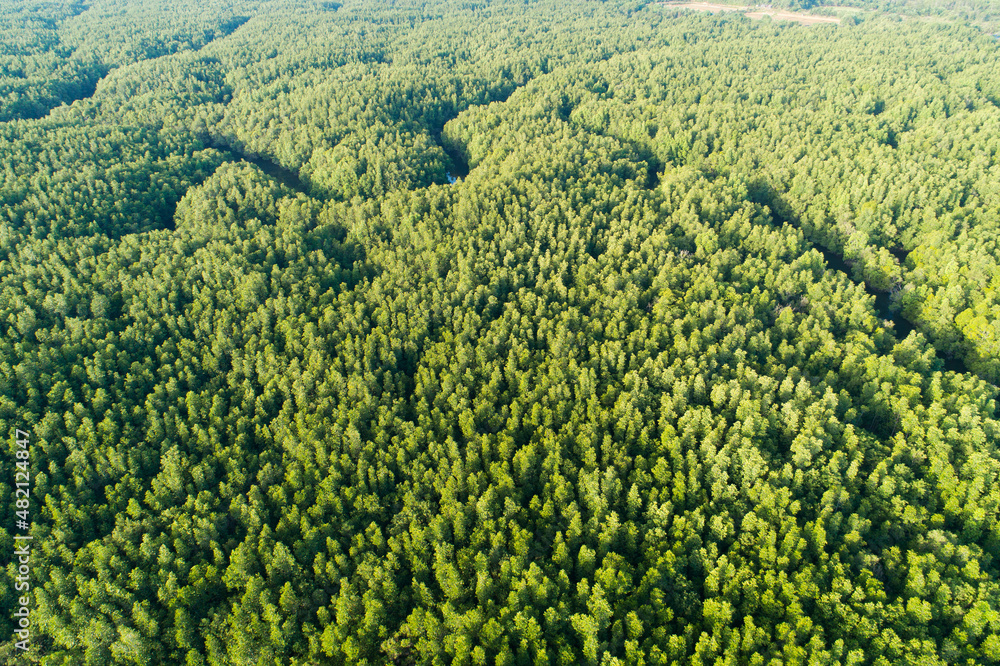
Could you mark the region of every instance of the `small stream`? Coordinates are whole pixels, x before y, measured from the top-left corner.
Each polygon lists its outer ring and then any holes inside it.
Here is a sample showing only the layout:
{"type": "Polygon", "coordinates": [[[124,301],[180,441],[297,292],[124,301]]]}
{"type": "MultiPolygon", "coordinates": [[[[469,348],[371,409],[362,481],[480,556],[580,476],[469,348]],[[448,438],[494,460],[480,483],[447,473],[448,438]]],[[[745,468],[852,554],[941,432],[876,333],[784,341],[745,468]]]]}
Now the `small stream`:
{"type": "MultiPolygon", "coordinates": [[[[877,315],[882,319],[892,323],[892,332],[897,339],[904,340],[913,330],[918,330],[915,325],[893,308],[890,293],[875,290],[866,284],[862,283],[868,293],[875,297],[874,307],[877,315]]],[[[822,254],[829,268],[843,272],[853,281],[853,271],[843,255],[812,240],[806,235],[813,247],[822,254]]],[[[776,196],[773,191],[767,195],[768,201],[758,202],[768,206],[775,222],[779,224],[785,223],[797,229],[802,230],[796,219],[784,211],[788,210],[787,205],[776,196]]],[[[944,370],[968,374],[970,371],[961,359],[947,356],[932,343],[929,337],[925,336],[929,345],[935,352],[944,370]]],[[[910,252],[901,248],[893,248],[889,250],[902,264],[910,252]]]]}
{"type": "MultiPolygon", "coordinates": [[[[251,155],[244,153],[218,138],[212,137],[205,139],[205,145],[227,154],[235,161],[243,161],[255,165],[262,171],[282,184],[292,189],[303,193],[314,198],[319,198],[301,179],[298,174],[265,157],[251,155]]],[[[458,180],[467,178],[469,171],[469,166],[463,154],[457,150],[451,149],[441,144],[449,160],[450,168],[446,173],[446,177],[449,184],[455,184],[458,180]]]]}
{"type": "Polygon", "coordinates": [[[314,196],[296,173],[271,160],[264,157],[247,154],[230,145],[223,140],[215,137],[208,137],[204,139],[206,147],[212,148],[230,156],[232,161],[243,161],[254,165],[270,177],[289,188],[301,192],[310,196],[314,196]]]}
{"type": "Polygon", "coordinates": [[[238,153],[230,149],[229,152],[240,159],[256,166],[262,171],[275,180],[289,188],[303,193],[316,199],[316,197],[302,181],[296,173],[264,157],[255,157],[238,153]]]}
{"type": "MultiPolygon", "coordinates": [[[[207,142],[213,148],[232,155],[235,160],[241,160],[255,165],[268,175],[291,189],[313,196],[296,173],[264,157],[247,155],[216,139],[212,139],[207,142]]],[[[893,308],[889,293],[877,291],[865,285],[867,292],[874,296],[874,306],[877,316],[893,324],[893,334],[901,341],[917,328],[893,308]]],[[[762,201],[757,202],[768,206],[775,222],[779,225],[785,223],[797,229],[802,229],[793,216],[781,211],[787,211],[787,207],[774,192],[768,192],[762,201]]],[[[447,173],[448,182],[452,184],[468,176],[469,166],[464,156],[460,151],[447,147],[446,142],[440,142],[451,163],[451,168],[447,173]]],[[[810,240],[814,248],[821,253],[830,269],[841,271],[853,280],[851,267],[842,254],[810,240]]],[[[970,373],[962,359],[947,356],[931,344],[945,370],[962,373],[970,373]]],[[[901,248],[893,248],[889,250],[902,264],[909,252],[901,248]]]]}
{"type": "MultiPolygon", "coordinates": [[[[83,81],[68,86],[67,94],[57,99],[52,99],[49,106],[17,117],[21,120],[35,120],[43,118],[63,106],[70,106],[79,101],[89,100],[95,97],[100,82],[117,68],[104,63],[93,64],[93,70],[83,72],[83,81]]],[[[196,49],[185,49],[163,53],[124,64],[125,68],[143,63],[184,53],[198,53],[215,42],[230,35],[249,21],[251,16],[235,16],[219,25],[217,34],[196,49]]],[[[66,21],[86,12],[91,7],[80,2],[76,2],[71,5],[69,14],[61,20],[66,21]]]]}
{"type": "Polygon", "coordinates": [[[449,159],[451,167],[446,174],[449,184],[454,184],[460,179],[464,179],[468,176],[470,169],[465,157],[460,151],[449,146],[447,142],[443,141],[439,134],[438,141],[449,159]]]}

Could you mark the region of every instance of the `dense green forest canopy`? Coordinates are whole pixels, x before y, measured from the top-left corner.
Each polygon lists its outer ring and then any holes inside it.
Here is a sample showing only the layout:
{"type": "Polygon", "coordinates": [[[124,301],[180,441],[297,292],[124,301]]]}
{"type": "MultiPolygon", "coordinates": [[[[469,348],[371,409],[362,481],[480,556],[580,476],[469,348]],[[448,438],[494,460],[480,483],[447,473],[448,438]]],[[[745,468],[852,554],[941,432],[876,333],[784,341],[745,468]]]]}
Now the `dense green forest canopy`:
{"type": "Polygon", "coordinates": [[[1000,4],[995,0],[848,0],[817,3],[813,6],[856,7],[862,9],[880,12],[905,18],[915,18],[946,21],[964,22],[994,30],[1000,29],[1000,4]]]}
{"type": "MultiPolygon", "coordinates": [[[[1000,662],[1000,430],[996,402],[1000,377],[1000,48],[994,38],[962,22],[901,21],[872,10],[854,21],[808,27],[631,2],[190,0],[0,1],[0,433],[31,432],[33,644],[25,656],[13,646],[16,565],[7,559],[0,580],[0,659],[51,664],[983,664],[1000,662]]],[[[0,463],[0,515],[14,516],[14,441],[0,463]]],[[[13,553],[15,529],[0,521],[0,551],[13,553]]]]}

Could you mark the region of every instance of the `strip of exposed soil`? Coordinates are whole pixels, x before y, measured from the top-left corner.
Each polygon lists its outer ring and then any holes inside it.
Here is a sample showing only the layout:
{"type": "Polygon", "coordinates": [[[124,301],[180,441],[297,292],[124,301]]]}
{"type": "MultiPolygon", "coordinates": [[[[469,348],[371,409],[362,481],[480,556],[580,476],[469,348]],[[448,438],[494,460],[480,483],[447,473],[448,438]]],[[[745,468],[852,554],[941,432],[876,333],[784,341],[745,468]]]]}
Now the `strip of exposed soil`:
{"type": "Polygon", "coordinates": [[[659,4],[665,7],[694,10],[694,11],[723,12],[740,12],[753,19],[760,19],[767,15],[774,20],[783,20],[794,21],[804,25],[823,23],[839,24],[841,20],[835,17],[776,10],[767,7],[743,5],[729,5],[701,2],[684,2],[680,3],[667,2],[659,4]]]}

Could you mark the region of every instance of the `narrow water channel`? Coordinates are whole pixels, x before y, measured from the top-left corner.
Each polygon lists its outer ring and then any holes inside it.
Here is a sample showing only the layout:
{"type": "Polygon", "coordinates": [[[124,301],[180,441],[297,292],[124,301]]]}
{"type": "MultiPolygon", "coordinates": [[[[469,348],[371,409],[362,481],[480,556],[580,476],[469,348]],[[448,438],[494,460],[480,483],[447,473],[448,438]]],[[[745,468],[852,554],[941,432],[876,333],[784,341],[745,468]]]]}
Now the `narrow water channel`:
{"type": "MultiPolygon", "coordinates": [[[[238,159],[253,164],[274,179],[290,188],[311,196],[309,190],[296,173],[266,158],[247,155],[217,140],[211,140],[209,145],[238,159]]],[[[893,308],[889,293],[876,291],[865,284],[866,291],[874,297],[874,307],[879,317],[893,324],[893,335],[902,341],[917,327],[893,308]]],[[[787,206],[773,191],[766,193],[764,200],[756,201],[767,206],[776,224],[786,223],[797,229],[802,229],[795,217],[787,212],[787,206]]],[[[451,163],[447,176],[450,184],[468,176],[469,166],[463,154],[459,151],[448,147],[446,142],[440,142],[451,163]]],[[[842,254],[810,240],[813,246],[821,253],[830,269],[841,271],[853,280],[853,272],[842,254]]],[[[944,370],[965,373],[970,372],[962,360],[944,355],[941,350],[931,344],[944,370]]],[[[903,249],[895,248],[890,250],[902,263],[908,253],[903,249]]]]}
{"type": "Polygon", "coordinates": [[[244,153],[221,140],[213,137],[206,140],[206,145],[231,156],[232,161],[243,161],[254,165],[270,177],[289,188],[311,196],[315,196],[309,192],[309,188],[303,183],[298,174],[269,159],[259,156],[254,156],[244,153]]]}
{"type": "MultiPolygon", "coordinates": [[[[219,139],[210,138],[205,141],[207,146],[230,155],[233,161],[243,161],[255,165],[262,171],[284,185],[315,198],[319,198],[301,179],[298,174],[265,157],[248,155],[219,139]]],[[[449,160],[449,169],[446,174],[449,184],[454,184],[460,179],[466,178],[469,173],[469,166],[463,154],[442,144],[444,150],[449,160]]]]}
{"type": "MultiPolygon", "coordinates": [[[[893,308],[889,293],[875,290],[866,284],[862,283],[868,293],[875,297],[874,307],[879,317],[892,323],[894,336],[900,340],[905,339],[913,330],[918,330],[914,324],[893,308]]],[[[805,232],[793,215],[789,214],[787,206],[774,192],[768,192],[766,200],[757,202],[768,206],[775,222],[780,225],[786,223],[790,226],[805,232]]],[[[843,272],[853,281],[853,271],[843,255],[812,240],[806,235],[813,247],[822,254],[829,268],[843,272]]],[[[960,359],[947,356],[931,342],[929,337],[925,335],[929,345],[935,352],[944,370],[962,373],[970,373],[965,363],[960,359]]],[[[902,263],[909,252],[898,247],[889,251],[902,263]]]]}
{"type": "Polygon", "coordinates": [[[448,158],[450,163],[450,168],[447,173],[447,177],[450,184],[454,184],[459,179],[464,179],[468,176],[470,169],[465,157],[460,151],[448,145],[448,142],[443,141],[439,134],[438,141],[448,158]]]}

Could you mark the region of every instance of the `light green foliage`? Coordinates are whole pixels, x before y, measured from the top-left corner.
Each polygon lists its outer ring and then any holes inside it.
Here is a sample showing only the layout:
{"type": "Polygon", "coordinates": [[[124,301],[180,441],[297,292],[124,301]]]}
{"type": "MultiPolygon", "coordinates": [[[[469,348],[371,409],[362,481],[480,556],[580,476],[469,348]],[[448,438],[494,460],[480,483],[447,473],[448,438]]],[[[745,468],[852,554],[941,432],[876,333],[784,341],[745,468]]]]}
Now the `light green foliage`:
{"type": "MultiPolygon", "coordinates": [[[[671,12],[633,3],[368,3],[266,2],[166,3],[95,2],[45,20],[38,53],[66,47],[104,68],[94,94],[40,119],[7,104],[0,133],[0,432],[32,430],[37,643],[53,664],[804,664],[990,663],[1000,658],[1000,510],[996,366],[996,237],[997,46],[969,29],[881,20],[808,28],[671,12]],[[873,305],[880,288],[918,329],[898,336],[873,305]],[[945,354],[964,358],[973,373],[945,371],[945,354]],[[830,267],[835,252],[847,258],[850,275],[830,267]]],[[[0,515],[12,516],[11,455],[0,462],[0,515]]],[[[0,606],[14,608],[13,568],[4,569],[0,606]]],[[[58,69],[36,74],[53,85],[70,75],[58,69]]],[[[11,612],[3,612],[0,631],[12,635],[11,612]]]]}

